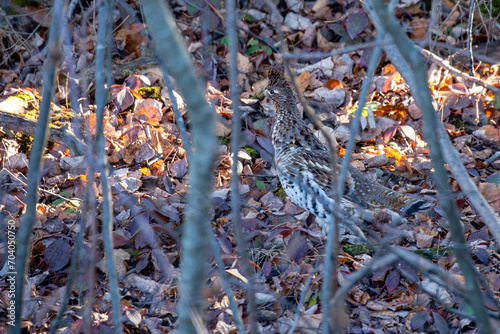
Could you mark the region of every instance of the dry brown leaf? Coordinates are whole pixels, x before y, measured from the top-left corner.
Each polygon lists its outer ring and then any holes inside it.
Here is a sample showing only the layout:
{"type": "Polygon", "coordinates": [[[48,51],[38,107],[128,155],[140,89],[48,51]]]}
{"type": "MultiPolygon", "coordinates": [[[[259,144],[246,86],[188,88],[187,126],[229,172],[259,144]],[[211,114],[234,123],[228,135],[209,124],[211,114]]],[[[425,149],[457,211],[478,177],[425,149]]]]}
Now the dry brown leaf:
{"type": "Polygon", "coordinates": [[[304,71],[297,76],[297,82],[300,92],[304,92],[308,87],[311,83],[311,80],[312,74],[306,71],[304,71]]]}
{"type": "Polygon", "coordinates": [[[479,190],[480,190],[482,194],[491,206],[495,212],[499,213],[500,211],[500,185],[497,185],[493,183],[480,183],[479,186],[479,190]]]}

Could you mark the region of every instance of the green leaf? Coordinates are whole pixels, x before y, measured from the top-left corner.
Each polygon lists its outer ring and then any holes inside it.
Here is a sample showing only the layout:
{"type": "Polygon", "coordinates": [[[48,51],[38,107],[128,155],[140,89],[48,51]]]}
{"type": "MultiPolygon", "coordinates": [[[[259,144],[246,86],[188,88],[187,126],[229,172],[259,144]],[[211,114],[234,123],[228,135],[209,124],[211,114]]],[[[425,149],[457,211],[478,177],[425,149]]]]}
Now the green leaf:
{"type": "Polygon", "coordinates": [[[308,304],[308,308],[310,308],[315,305],[317,304],[317,294],[313,294],[315,295],[313,297],[309,299],[308,304]]]}
{"type": "Polygon", "coordinates": [[[465,313],[470,314],[468,315],[473,315],[474,313],[474,309],[470,306],[472,305],[466,304],[468,303],[462,302],[466,305],[460,305],[459,309],[465,311],[465,313]]]}
{"type": "Polygon", "coordinates": [[[259,49],[259,42],[257,40],[253,39],[247,42],[248,47],[249,46],[247,50],[247,54],[250,55],[259,49]]]}
{"type": "Polygon", "coordinates": [[[500,109],[500,94],[498,91],[496,94],[495,92],[494,101],[494,105],[496,109],[500,109]]]}
{"type": "MultiPolygon", "coordinates": [[[[368,115],[368,107],[370,106],[372,110],[373,111],[377,110],[380,106],[380,103],[376,102],[367,102],[363,107],[361,114],[362,116],[367,117],[368,115]]],[[[355,114],[357,110],[357,106],[356,106],[352,108],[348,113],[349,116],[355,114]]]]}
{"type": "Polygon", "coordinates": [[[220,43],[224,45],[228,46],[228,36],[224,36],[223,38],[222,36],[220,43]]]}
{"type": "Polygon", "coordinates": [[[272,49],[270,48],[266,45],[261,45],[260,48],[261,50],[265,51],[266,55],[269,56],[272,54],[272,49]]]}
{"type": "Polygon", "coordinates": [[[54,206],[57,206],[61,204],[66,202],[66,200],[62,199],[56,199],[56,200],[52,202],[53,207],[54,206]]]}
{"type": "Polygon", "coordinates": [[[244,18],[246,21],[251,22],[255,22],[257,21],[255,17],[247,13],[244,18]]]}
{"type": "Polygon", "coordinates": [[[67,192],[60,192],[59,195],[66,198],[70,198],[71,197],[71,193],[67,192]]]}
{"type": "Polygon", "coordinates": [[[492,174],[487,177],[486,177],[485,181],[488,183],[492,183],[497,185],[497,187],[500,183],[500,172],[498,172],[493,174],[492,174]]]}
{"type": "Polygon", "coordinates": [[[257,180],[255,183],[257,187],[261,190],[263,190],[265,186],[264,182],[260,180],[257,180]]]}
{"type": "Polygon", "coordinates": [[[284,189],[282,188],[277,191],[276,190],[275,196],[282,200],[283,201],[285,201],[286,197],[286,193],[284,189]]]}
{"type": "Polygon", "coordinates": [[[197,13],[198,11],[198,9],[192,6],[189,6],[188,4],[187,8],[188,14],[192,16],[193,15],[197,13]]]}
{"type": "Polygon", "coordinates": [[[247,54],[250,55],[259,49],[259,46],[252,46],[247,49],[247,54]]]}
{"type": "Polygon", "coordinates": [[[258,155],[258,151],[253,148],[249,146],[245,146],[244,149],[251,157],[255,159],[256,158],[257,158],[259,154],[258,155]]]}
{"type": "Polygon", "coordinates": [[[263,129],[264,125],[264,122],[268,120],[262,119],[255,121],[254,123],[254,128],[257,129],[263,129]]]}

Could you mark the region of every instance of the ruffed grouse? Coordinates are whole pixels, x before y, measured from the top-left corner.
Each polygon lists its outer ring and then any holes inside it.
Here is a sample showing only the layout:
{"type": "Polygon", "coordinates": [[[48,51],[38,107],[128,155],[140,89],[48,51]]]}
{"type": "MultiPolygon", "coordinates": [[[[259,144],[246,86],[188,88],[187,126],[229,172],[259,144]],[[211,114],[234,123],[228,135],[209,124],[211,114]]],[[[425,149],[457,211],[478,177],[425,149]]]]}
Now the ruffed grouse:
{"type": "MultiPolygon", "coordinates": [[[[333,200],[332,169],[333,165],[329,151],[315,136],[303,120],[296,104],[295,98],[289,84],[285,79],[282,71],[272,69],[269,73],[268,83],[265,93],[272,102],[276,110],[275,120],[272,129],[272,140],[275,151],[275,161],[279,179],[285,192],[296,205],[314,214],[324,233],[328,230],[328,220],[333,209],[333,200]]],[[[349,215],[356,215],[356,211],[371,212],[375,210],[386,209],[404,215],[410,215],[428,208],[433,204],[422,200],[409,197],[385,187],[371,180],[354,167],[349,165],[342,202],[349,215]]]]}

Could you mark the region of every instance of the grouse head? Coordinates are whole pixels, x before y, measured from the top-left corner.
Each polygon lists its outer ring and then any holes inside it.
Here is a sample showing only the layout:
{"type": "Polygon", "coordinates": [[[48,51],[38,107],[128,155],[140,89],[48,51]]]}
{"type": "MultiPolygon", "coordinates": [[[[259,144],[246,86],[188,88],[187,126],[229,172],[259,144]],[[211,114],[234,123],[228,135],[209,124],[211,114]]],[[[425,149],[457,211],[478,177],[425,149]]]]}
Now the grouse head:
{"type": "Polygon", "coordinates": [[[270,69],[268,79],[268,84],[264,91],[267,97],[270,99],[277,109],[285,107],[291,103],[295,104],[295,99],[292,91],[289,85],[284,76],[283,70],[270,69]]]}

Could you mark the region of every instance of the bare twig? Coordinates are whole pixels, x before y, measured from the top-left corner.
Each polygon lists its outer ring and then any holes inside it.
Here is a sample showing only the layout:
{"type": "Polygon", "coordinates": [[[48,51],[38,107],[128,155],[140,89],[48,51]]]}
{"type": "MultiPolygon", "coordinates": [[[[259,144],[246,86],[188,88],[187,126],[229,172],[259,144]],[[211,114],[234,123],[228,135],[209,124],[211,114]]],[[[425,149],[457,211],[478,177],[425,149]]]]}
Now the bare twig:
{"type": "Polygon", "coordinates": [[[288,332],[288,334],[293,334],[298,325],[298,322],[300,318],[302,307],[312,279],[312,276],[317,273],[318,269],[315,269],[310,272],[306,281],[303,287],[298,304],[297,310],[295,316],[294,321],[291,327],[288,332]]]}
{"type": "Polygon", "coordinates": [[[219,247],[216,240],[215,236],[209,225],[207,225],[207,233],[210,237],[211,245],[214,252],[214,256],[218,265],[219,273],[221,279],[227,295],[236,325],[240,333],[245,333],[245,330],[243,326],[243,323],[239,314],[233,293],[230,286],[228,276],[225,270],[225,266],[220,253],[219,247]]]}
{"type": "MultiPolygon", "coordinates": [[[[438,125],[436,114],[431,99],[427,79],[426,71],[421,70],[425,65],[425,61],[412,47],[412,43],[391,14],[386,9],[383,0],[373,0],[373,6],[380,23],[391,35],[398,49],[399,53],[410,66],[413,79],[410,88],[416,101],[423,113],[424,123],[424,134],[430,148],[430,152],[435,171],[434,180],[439,192],[439,202],[449,223],[453,241],[453,245],[457,260],[466,280],[466,287],[475,313],[477,326],[481,333],[491,333],[492,330],[477,279],[478,274],[474,268],[470,254],[467,248],[459,212],[451,196],[451,190],[444,164],[443,153],[435,130],[438,125]]],[[[407,82],[405,73],[402,73],[407,82]]]]}
{"type": "Polygon", "coordinates": [[[231,142],[232,164],[231,187],[231,197],[232,217],[237,243],[237,249],[238,255],[241,260],[243,273],[248,281],[246,288],[246,292],[248,304],[248,312],[250,319],[250,332],[257,334],[257,325],[254,282],[254,272],[247,255],[247,247],[248,241],[243,235],[243,231],[241,221],[241,196],[239,190],[238,155],[240,146],[241,130],[241,115],[239,99],[239,90],[237,84],[237,80],[238,70],[237,66],[238,44],[236,32],[236,13],[235,4],[236,0],[227,0],[226,4],[227,18],[227,28],[230,60],[229,63],[229,81],[233,112],[232,119],[232,137],[231,142]]]}
{"type": "MultiPolygon", "coordinates": [[[[374,48],[372,55],[369,61],[366,78],[363,82],[360,94],[359,95],[358,107],[356,111],[354,120],[351,125],[349,142],[346,147],[346,152],[343,159],[341,172],[337,186],[337,191],[342,194],[344,190],[344,184],[347,174],[350,161],[350,157],[353,150],[359,126],[359,122],[362,111],[366,102],[366,97],[375,71],[380,60],[381,51],[381,47],[379,46],[374,48]]],[[[377,41],[384,41],[384,31],[379,31],[378,34],[377,41]]]]}
{"type": "Polygon", "coordinates": [[[385,40],[379,40],[346,46],[337,50],[326,52],[313,52],[297,54],[288,53],[284,53],[283,56],[286,59],[299,59],[304,60],[325,58],[339,55],[356,51],[366,49],[377,47],[386,46],[394,43],[387,39],[385,40]]]}
{"type": "MultiPolygon", "coordinates": [[[[441,48],[448,49],[450,52],[454,52],[454,55],[457,54],[467,55],[467,50],[453,46],[447,44],[442,42],[434,41],[434,45],[441,48]]],[[[480,53],[480,52],[472,50],[473,55],[475,59],[479,60],[485,63],[493,65],[498,63],[498,60],[480,53]]]]}
{"type": "Polygon", "coordinates": [[[432,1],[431,15],[427,29],[427,32],[423,42],[428,45],[431,50],[433,50],[435,41],[432,40],[431,37],[434,31],[433,29],[436,24],[437,24],[437,20],[441,17],[443,1],[441,0],[434,0],[436,1],[432,1]]]}
{"type": "Polygon", "coordinates": [[[344,303],[348,293],[360,280],[372,273],[382,269],[387,268],[391,266],[396,263],[399,259],[398,255],[393,254],[389,254],[378,259],[374,260],[368,265],[350,274],[344,282],[337,292],[333,297],[332,303],[337,304],[344,303]]]}
{"type": "MultiPolygon", "coordinates": [[[[71,258],[71,263],[69,276],[66,285],[64,296],[61,302],[61,306],[56,318],[51,324],[50,330],[49,334],[54,334],[59,326],[61,320],[65,312],[66,307],[70,299],[72,292],[72,286],[76,277],[78,260],[79,259],[83,249],[83,236],[85,229],[85,215],[82,214],[79,218],[80,228],[71,258]]],[[[87,207],[86,202],[83,209],[84,211],[87,207]]]]}
{"type": "Polygon", "coordinates": [[[88,294],[84,300],[85,306],[83,312],[84,326],[84,333],[90,333],[93,325],[92,319],[94,291],[95,291],[95,285],[89,282],[95,282],[96,273],[96,269],[95,265],[97,256],[96,257],[97,248],[97,224],[96,220],[97,214],[97,201],[95,192],[93,187],[95,179],[94,167],[90,165],[87,169],[87,192],[86,192],[88,207],[88,211],[84,211],[85,220],[90,227],[90,235],[91,245],[90,252],[85,255],[87,260],[90,264],[89,268],[86,268],[86,273],[88,276],[89,287],[88,294]]]}
{"type": "Polygon", "coordinates": [[[193,152],[187,133],[186,127],[183,119],[178,107],[176,98],[173,91],[173,86],[168,73],[167,69],[163,66],[161,66],[162,70],[163,77],[169,93],[169,96],[171,100],[174,113],[179,129],[183,141],[183,145],[186,151],[188,161],[192,159],[193,152]]]}
{"type": "Polygon", "coordinates": [[[118,289],[118,279],[114,264],[113,245],[113,240],[112,236],[113,228],[113,204],[110,184],[109,181],[109,171],[106,156],[104,132],[104,116],[108,95],[108,88],[106,83],[109,81],[106,74],[110,68],[109,62],[110,54],[107,50],[110,49],[110,45],[107,41],[108,35],[111,31],[110,20],[112,24],[112,14],[114,6],[114,1],[103,1],[99,7],[98,17],[99,25],[97,37],[96,56],[96,91],[95,95],[96,105],[96,141],[95,145],[97,149],[97,170],[100,174],[100,179],[102,187],[102,217],[104,246],[109,286],[109,290],[111,297],[113,314],[114,332],[117,334],[122,334],[121,310],[120,297],[118,289]]]}
{"type": "Polygon", "coordinates": [[[191,186],[189,194],[182,238],[183,250],[181,254],[182,278],[180,285],[181,298],[178,304],[178,333],[195,333],[199,329],[203,329],[202,318],[204,302],[201,292],[205,281],[205,270],[208,242],[206,225],[209,225],[208,214],[210,206],[210,199],[209,195],[212,184],[216,142],[214,130],[215,126],[215,111],[208,104],[204,95],[204,86],[196,75],[189,55],[175,25],[175,19],[164,1],[159,0],[143,1],[143,10],[153,38],[156,44],[156,52],[160,61],[176,81],[180,91],[185,99],[190,115],[191,122],[194,154],[190,160],[189,178],[191,186]]]}
{"type": "MultiPolygon", "coordinates": [[[[78,82],[76,72],[76,66],[74,61],[75,57],[74,56],[73,45],[71,39],[71,31],[69,25],[69,21],[78,1],[72,0],[71,1],[68,7],[68,11],[64,17],[63,28],[64,35],[63,42],[63,50],[64,60],[67,65],[67,75],[66,79],[69,87],[67,94],[68,94],[71,102],[71,107],[76,116],[71,123],[71,127],[74,134],[79,138],[84,138],[81,129],[81,122],[83,118],[83,113],[80,104],[81,101],[78,87],[78,82]]],[[[88,154],[92,152],[84,152],[88,154]]]]}
{"type": "Polygon", "coordinates": [[[472,51],[472,25],[473,21],[475,4],[476,0],[471,0],[471,2],[469,8],[469,13],[467,27],[467,51],[469,62],[469,76],[474,77],[474,61],[472,51]]]}
{"type": "MultiPolygon", "coordinates": [[[[54,1],[54,7],[48,41],[48,56],[45,64],[43,93],[40,105],[40,112],[31,151],[26,200],[26,212],[23,216],[20,223],[22,227],[18,231],[18,246],[16,252],[16,265],[15,282],[16,286],[15,303],[15,315],[13,333],[21,333],[21,320],[24,292],[25,281],[26,279],[29,254],[31,233],[36,219],[36,213],[38,198],[38,190],[40,170],[42,159],[47,142],[51,105],[54,92],[54,86],[57,68],[62,56],[60,48],[62,36],[62,30],[61,25],[63,16],[66,9],[66,3],[61,0],[54,1]]],[[[14,272],[9,275],[13,276],[14,272]]]]}
{"type": "MultiPolygon", "coordinates": [[[[330,317],[329,304],[331,294],[337,290],[336,272],[338,253],[339,223],[342,218],[342,209],[340,205],[344,189],[340,192],[334,191],[334,207],[331,213],[332,219],[329,223],[329,232],[327,238],[327,249],[325,255],[325,270],[323,279],[322,292],[323,306],[322,304],[323,318],[323,332],[327,334],[331,331],[338,332],[342,331],[342,325],[334,323],[338,320],[336,317],[330,317]]],[[[337,144],[335,138],[329,134],[323,125],[317,118],[305,100],[299,89],[294,76],[288,65],[288,58],[284,56],[285,67],[291,79],[292,84],[304,109],[308,116],[312,118],[314,124],[321,132],[327,140],[327,142],[332,161],[332,179],[333,189],[335,189],[338,181],[338,176],[339,168],[337,154],[337,144]]],[[[284,54],[289,55],[287,45],[280,29],[278,31],[280,42],[280,46],[284,54]]],[[[267,0],[266,3],[270,7],[274,14],[279,15],[276,5],[271,1],[267,0]]]]}
{"type": "Polygon", "coordinates": [[[433,53],[418,46],[415,46],[422,55],[433,62],[439,66],[464,78],[471,81],[476,83],[494,92],[498,92],[500,89],[494,86],[484,82],[481,78],[474,77],[467,74],[447,64],[448,63],[433,53]]]}

